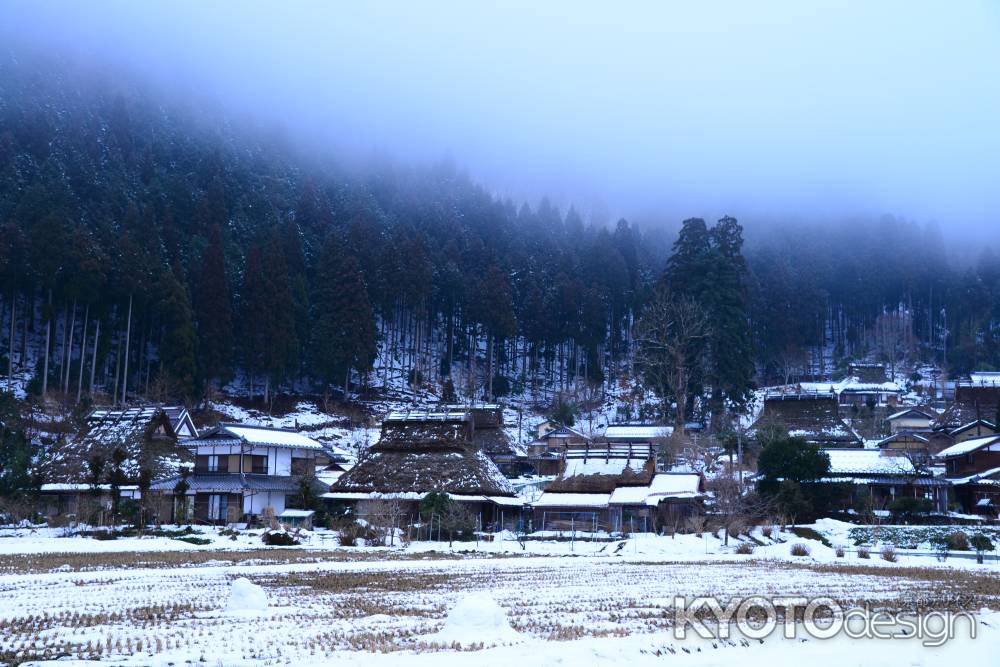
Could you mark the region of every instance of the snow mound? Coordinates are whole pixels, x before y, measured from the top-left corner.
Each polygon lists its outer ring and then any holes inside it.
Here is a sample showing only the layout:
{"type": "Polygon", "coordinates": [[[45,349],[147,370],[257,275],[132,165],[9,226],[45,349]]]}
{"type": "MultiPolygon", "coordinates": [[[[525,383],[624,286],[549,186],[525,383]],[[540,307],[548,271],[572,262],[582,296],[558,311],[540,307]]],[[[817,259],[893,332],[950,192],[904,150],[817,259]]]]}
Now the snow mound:
{"type": "Polygon", "coordinates": [[[264,589],[245,578],[239,578],[232,582],[230,593],[226,608],[227,611],[261,611],[268,609],[268,598],[264,589]]]}
{"type": "Polygon", "coordinates": [[[466,595],[459,599],[449,613],[441,630],[430,637],[431,641],[450,643],[456,642],[465,645],[479,643],[487,644],[511,643],[521,641],[521,635],[512,628],[504,610],[489,593],[481,592],[466,595]]]}

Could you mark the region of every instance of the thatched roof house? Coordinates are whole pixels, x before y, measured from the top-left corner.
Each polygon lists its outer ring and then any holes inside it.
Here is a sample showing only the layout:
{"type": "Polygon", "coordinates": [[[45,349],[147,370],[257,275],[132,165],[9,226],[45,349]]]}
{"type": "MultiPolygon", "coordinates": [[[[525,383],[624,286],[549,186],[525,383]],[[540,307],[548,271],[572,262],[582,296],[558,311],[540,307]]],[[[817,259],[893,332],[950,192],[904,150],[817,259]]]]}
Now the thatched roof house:
{"type": "Polygon", "coordinates": [[[829,447],[862,447],[862,442],[859,436],[851,430],[838,413],[838,399],[833,393],[804,391],[774,391],[766,394],[761,415],[751,428],[749,433],[751,437],[762,427],[772,424],[784,426],[792,436],[800,437],[809,442],[829,447]]]}
{"type": "Polygon", "coordinates": [[[174,472],[181,463],[192,459],[187,451],[177,446],[177,438],[170,419],[162,408],[148,407],[119,410],[97,409],[90,413],[78,435],[55,455],[47,471],[46,482],[87,482],[89,460],[98,456],[109,466],[114,450],[125,452],[124,473],[134,480],[142,469],[149,469],[156,478],[174,472]]]}
{"type": "Polygon", "coordinates": [[[515,493],[509,482],[487,455],[472,443],[468,416],[464,411],[443,411],[438,413],[425,412],[418,416],[392,415],[384,421],[381,440],[363,455],[352,469],[344,473],[331,489],[332,493],[416,494],[423,495],[432,491],[442,491],[456,495],[513,497],[515,493]]]}

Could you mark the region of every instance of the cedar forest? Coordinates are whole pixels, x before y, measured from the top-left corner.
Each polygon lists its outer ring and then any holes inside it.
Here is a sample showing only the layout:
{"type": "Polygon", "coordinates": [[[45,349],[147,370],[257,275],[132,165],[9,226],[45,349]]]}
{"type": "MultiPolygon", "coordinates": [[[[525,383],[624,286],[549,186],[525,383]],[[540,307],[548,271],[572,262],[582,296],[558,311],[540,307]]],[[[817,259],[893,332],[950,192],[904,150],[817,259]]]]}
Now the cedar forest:
{"type": "Polygon", "coordinates": [[[753,387],[827,374],[846,359],[867,356],[891,363],[922,360],[944,365],[953,373],[1000,367],[1000,260],[988,249],[966,267],[950,265],[937,227],[894,219],[813,222],[743,229],[735,218],[685,220],[676,236],[661,224],[587,221],[571,206],[565,212],[545,199],[533,205],[498,198],[448,163],[408,169],[385,162],[351,171],[303,154],[283,140],[251,128],[239,128],[193,106],[181,109],[124,82],[68,74],[49,62],[17,62],[11,56],[0,62],[0,369],[9,382],[17,372],[31,378],[28,393],[78,402],[99,392],[115,404],[138,399],[194,402],[238,378],[240,391],[267,399],[276,393],[376,392],[391,364],[375,364],[380,353],[411,382],[456,391],[449,379],[458,368],[470,384],[457,387],[466,399],[547,392],[550,399],[573,385],[603,386],[639,366],[649,388],[676,398],[680,415],[704,392],[713,404],[741,405],[753,387]],[[651,344],[665,337],[681,340],[667,352],[651,344]]]}

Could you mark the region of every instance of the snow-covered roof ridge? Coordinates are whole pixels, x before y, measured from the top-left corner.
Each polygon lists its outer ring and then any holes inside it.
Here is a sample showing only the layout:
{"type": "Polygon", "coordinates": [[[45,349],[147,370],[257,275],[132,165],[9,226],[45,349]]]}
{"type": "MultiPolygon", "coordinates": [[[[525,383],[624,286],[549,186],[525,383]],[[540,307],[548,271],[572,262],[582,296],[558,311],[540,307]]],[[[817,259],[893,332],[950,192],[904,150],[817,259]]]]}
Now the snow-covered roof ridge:
{"type": "Polygon", "coordinates": [[[822,450],[829,456],[830,462],[829,475],[858,474],[873,474],[877,475],[892,474],[913,474],[917,472],[911,460],[906,456],[890,453],[883,450],[851,448],[826,448],[822,450]]]}
{"type": "Polygon", "coordinates": [[[936,415],[931,413],[930,409],[925,409],[921,407],[916,406],[912,407],[907,407],[885,418],[889,421],[895,420],[903,417],[911,413],[930,419],[934,419],[936,415]]]}
{"type": "Polygon", "coordinates": [[[313,449],[319,450],[324,448],[322,444],[306,435],[290,429],[233,423],[220,423],[217,428],[219,433],[225,433],[233,437],[256,445],[313,449]]]}
{"type": "Polygon", "coordinates": [[[627,439],[634,440],[651,439],[664,437],[668,437],[673,434],[673,426],[645,424],[628,424],[609,424],[606,428],[603,434],[604,438],[609,439],[627,439]]]}
{"type": "Polygon", "coordinates": [[[943,450],[936,455],[937,458],[949,458],[964,455],[985,447],[995,444],[1000,444],[1000,435],[992,435],[979,438],[974,438],[957,443],[943,450]]]}

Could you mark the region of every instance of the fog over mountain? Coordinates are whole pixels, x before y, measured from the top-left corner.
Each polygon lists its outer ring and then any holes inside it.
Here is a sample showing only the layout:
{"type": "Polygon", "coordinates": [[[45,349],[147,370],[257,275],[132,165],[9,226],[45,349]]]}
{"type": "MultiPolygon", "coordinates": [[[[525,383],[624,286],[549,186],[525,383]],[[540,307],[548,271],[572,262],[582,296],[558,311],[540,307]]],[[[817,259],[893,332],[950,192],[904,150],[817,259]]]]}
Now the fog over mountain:
{"type": "Polygon", "coordinates": [[[676,220],[692,215],[736,214],[742,221],[892,214],[920,221],[937,220],[945,230],[982,234],[997,225],[1000,161],[1000,7],[991,2],[788,3],[637,3],[624,8],[598,3],[396,3],[6,2],[0,7],[0,34],[5,42],[68,52],[87,62],[106,63],[165,84],[177,95],[204,96],[235,112],[246,112],[345,162],[379,153],[399,160],[426,162],[449,156],[499,194],[535,201],[544,194],[603,219],[676,220]]]}

